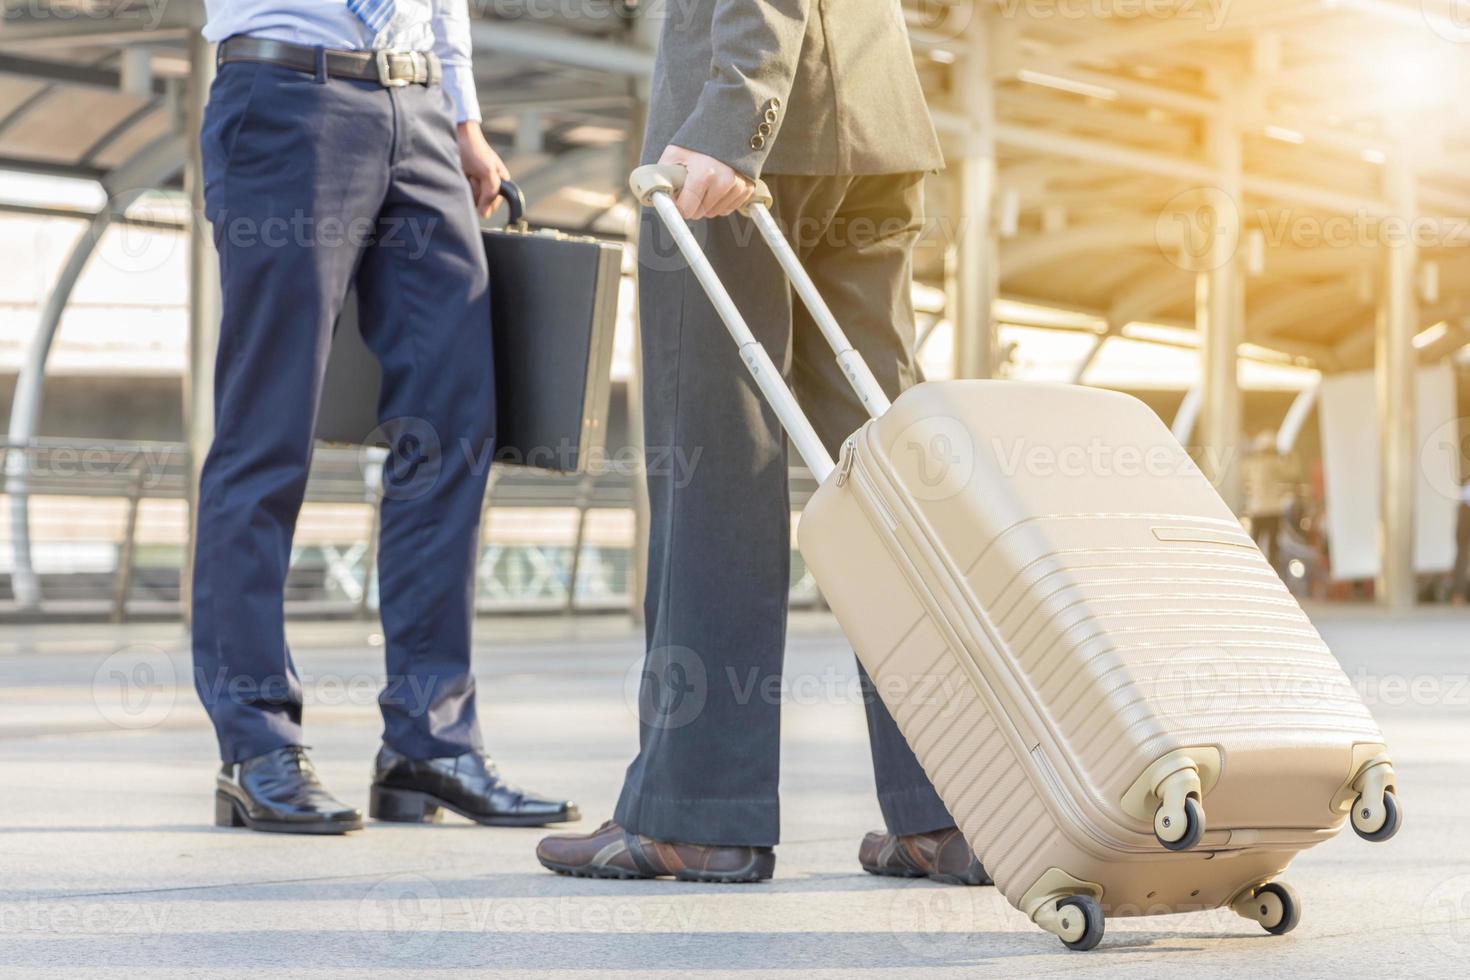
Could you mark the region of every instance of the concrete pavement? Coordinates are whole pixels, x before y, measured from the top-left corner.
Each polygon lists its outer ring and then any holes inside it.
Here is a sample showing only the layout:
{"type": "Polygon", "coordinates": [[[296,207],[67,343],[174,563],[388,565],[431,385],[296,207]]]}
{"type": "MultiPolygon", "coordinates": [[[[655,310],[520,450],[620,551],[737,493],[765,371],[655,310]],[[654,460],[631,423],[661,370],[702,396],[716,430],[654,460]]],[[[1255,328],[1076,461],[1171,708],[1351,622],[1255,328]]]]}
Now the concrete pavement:
{"type": "MultiPolygon", "coordinates": [[[[0,634],[0,976],[558,976],[603,976],[700,973],[748,977],[1049,975],[1374,977],[1461,975],[1470,967],[1470,772],[1470,613],[1450,609],[1394,618],[1370,609],[1317,608],[1313,616],[1371,702],[1391,742],[1403,787],[1405,829],[1393,843],[1371,847],[1348,834],[1303,855],[1288,875],[1304,902],[1303,924],[1290,936],[1276,940],[1228,912],[1112,921],[1100,950],[1071,954],[988,890],[874,879],[858,870],[854,853],[863,832],[879,825],[850,655],[830,620],[814,613],[795,620],[784,693],[783,843],[775,881],[757,887],[573,880],[542,872],[531,853],[539,830],[486,830],[458,821],[434,828],[379,825],[344,839],[292,838],[211,827],[212,735],[190,689],[185,646],[178,626],[7,626],[0,634]]],[[[640,641],[624,619],[502,619],[481,622],[478,665],[487,740],[510,775],[524,784],[578,798],[589,828],[608,816],[638,735],[627,692],[640,641]]],[[[308,732],[327,785],[363,807],[378,728],[374,699],[382,668],[372,627],[341,623],[293,625],[293,642],[309,695],[308,732]]]]}

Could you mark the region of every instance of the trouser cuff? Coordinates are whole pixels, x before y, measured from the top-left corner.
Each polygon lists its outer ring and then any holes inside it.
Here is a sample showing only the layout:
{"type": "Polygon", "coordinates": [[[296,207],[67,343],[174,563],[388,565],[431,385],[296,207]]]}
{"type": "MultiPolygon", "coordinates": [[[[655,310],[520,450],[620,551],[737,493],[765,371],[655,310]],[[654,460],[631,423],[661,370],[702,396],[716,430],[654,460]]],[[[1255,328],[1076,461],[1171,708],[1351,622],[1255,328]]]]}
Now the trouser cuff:
{"type": "Polygon", "coordinates": [[[674,799],[649,796],[625,788],[616,808],[614,818],[625,830],[663,841],[714,846],[774,846],[779,840],[779,805],[777,799],[674,799]]]}
{"type": "Polygon", "coordinates": [[[927,781],[924,785],[878,794],[878,800],[888,833],[900,836],[919,834],[954,826],[956,823],[931,785],[927,781]]]}
{"type": "Polygon", "coordinates": [[[232,764],[246,761],[287,746],[303,745],[303,729],[281,713],[264,713],[263,722],[248,734],[220,734],[220,753],[222,764],[232,764]]]}

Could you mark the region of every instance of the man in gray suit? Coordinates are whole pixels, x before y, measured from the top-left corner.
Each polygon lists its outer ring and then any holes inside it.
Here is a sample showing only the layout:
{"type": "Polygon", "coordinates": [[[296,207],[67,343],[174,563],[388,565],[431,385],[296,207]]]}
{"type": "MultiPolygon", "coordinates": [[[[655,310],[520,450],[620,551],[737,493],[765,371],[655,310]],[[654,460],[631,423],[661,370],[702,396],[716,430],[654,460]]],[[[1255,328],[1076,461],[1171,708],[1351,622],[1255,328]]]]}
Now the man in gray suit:
{"type": "MultiPolygon", "coordinates": [[[[652,513],[646,606],[647,650],[640,701],[641,748],[628,770],[614,819],[590,834],[545,838],[537,855],[551,871],[595,877],[672,877],[710,881],[754,881],[771,877],[779,829],[778,786],[780,699],[791,549],[785,440],[708,301],[656,218],[645,211],[640,243],[644,396],[652,513]],[[653,465],[670,450],[698,463],[690,476],[653,465]]],[[[917,380],[910,290],[913,247],[921,229],[923,175],[943,165],[896,0],[690,0],[669,10],[654,76],[644,161],[684,165],[689,175],[675,202],[694,230],[758,339],[790,375],[800,399],[832,453],[865,417],[814,323],[794,301],[777,261],[735,211],[750,199],[756,177],[763,177],[774,196],[773,212],[851,339],[891,397],[917,380]]],[[[861,864],[872,873],[980,884],[989,881],[864,675],[870,738],[884,832],[869,834],[860,849],[861,864]]]]}

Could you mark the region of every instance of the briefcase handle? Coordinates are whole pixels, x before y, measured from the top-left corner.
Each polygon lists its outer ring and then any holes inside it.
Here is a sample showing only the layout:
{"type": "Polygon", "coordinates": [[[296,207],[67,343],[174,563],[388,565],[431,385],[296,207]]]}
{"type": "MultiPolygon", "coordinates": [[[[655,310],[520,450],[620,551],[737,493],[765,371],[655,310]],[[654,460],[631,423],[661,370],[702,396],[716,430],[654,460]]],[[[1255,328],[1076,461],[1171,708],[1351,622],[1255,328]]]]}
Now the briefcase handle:
{"type": "Polygon", "coordinates": [[[500,186],[500,195],[506,202],[509,210],[508,227],[519,227],[524,231],[525,221],[526,201],[524,193],[516,183],[509,179],[502,179],[500,186]]]}

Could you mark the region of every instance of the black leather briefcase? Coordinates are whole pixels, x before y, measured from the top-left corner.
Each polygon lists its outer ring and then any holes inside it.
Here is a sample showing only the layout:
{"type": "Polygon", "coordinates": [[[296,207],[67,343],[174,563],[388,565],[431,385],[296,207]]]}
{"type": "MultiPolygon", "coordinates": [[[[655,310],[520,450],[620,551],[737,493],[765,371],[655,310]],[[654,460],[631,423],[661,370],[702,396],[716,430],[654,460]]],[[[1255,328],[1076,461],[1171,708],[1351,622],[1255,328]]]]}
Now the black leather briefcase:
{"type": "MultiPolygon", "coordinates": [[[[532,232],[524,220],[524,201],[518,188],[506,181],[502,190],[511,208],[510,222],[505,228],[482,230],[490,277],[497,414],[496,462],[569,473],[582,473],[605,446],[610,388],[610,371],[622,262],[622,245],[549,231],[532,232]]],[[[358,330],[355,302],[350,302],[336,326],[325,378],[316,435],[322,441],[355,444],[376,440],[377,405],[382,373],[358,330]]]]}

